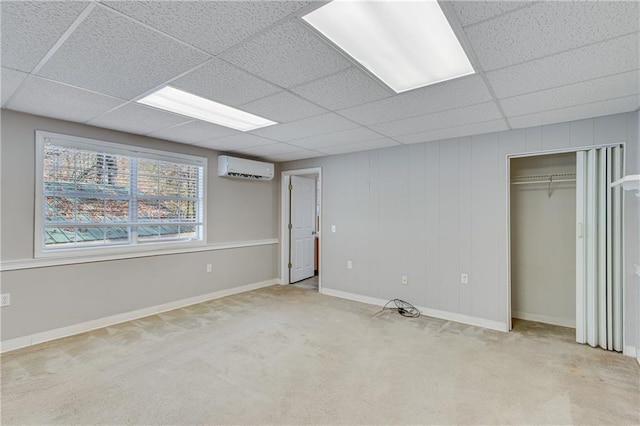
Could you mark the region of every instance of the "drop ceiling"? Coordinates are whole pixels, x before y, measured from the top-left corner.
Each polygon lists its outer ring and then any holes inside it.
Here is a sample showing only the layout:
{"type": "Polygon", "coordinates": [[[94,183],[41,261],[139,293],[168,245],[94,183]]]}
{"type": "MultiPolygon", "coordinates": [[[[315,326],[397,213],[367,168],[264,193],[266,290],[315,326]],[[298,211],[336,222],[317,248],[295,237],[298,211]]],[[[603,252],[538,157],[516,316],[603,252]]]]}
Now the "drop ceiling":
{"type": "Polygon", "coordinates": [[[297,1],[230,1],[168,2],[142,1],[62,2],[1,1],[1,100],[3,108],[174,141],[278,162],[430,141],[633,111],[640,107],[640,3],[635,1],[612,2],[446,1],[439,2],[477,72],[473,75],[397,94],[364,71],[305,24],[301,16],[322,6],[323,2],[297,1]],[[241,132],[134,103],[141,97],[168,84],[195,94],[278,122],[279,124],[249,132],[241,132]]]}

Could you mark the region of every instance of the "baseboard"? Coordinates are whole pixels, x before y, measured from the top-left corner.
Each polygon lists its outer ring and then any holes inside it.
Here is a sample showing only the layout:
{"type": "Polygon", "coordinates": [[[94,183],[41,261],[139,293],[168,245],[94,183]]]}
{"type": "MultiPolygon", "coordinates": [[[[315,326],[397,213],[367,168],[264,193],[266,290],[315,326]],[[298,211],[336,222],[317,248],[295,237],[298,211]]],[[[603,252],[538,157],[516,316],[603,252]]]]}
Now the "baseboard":
{"type": "Polygon", "coordinates": [[[8,340],[0,342],[0,352],[2,353],[49,341],[66,337],[117,324],[176,309],[212,300],[269,286],[280,283],[280,278],[273,279],[232,288],[154,306],[111,316],[73,325],[8,340]]]}
{"type": "MultiPolygon", "coordinates": [[[[420,311],[422,315],[480,327],[504,332],[508,332],[508,324],[482,318],[456,313],[439,310],[435,309],[416,306],[420,311]]],[[[340,291],[326,288],[321,288],[320,293],[327,295],[355,301],[378,306],[383,306],[388,302],[387,300],[340,291]]]]}
{"type": "MultiPolygon", "coordinates": [[[[637,357],[637,350],[635,346],[624,346],[623,351],[623,355],[635,358],[637,357]]],[[[640,359],[638,361],[640,364],[640,359]]]]}
{"type": "Polygon", "coordinates": [[[575,319],[570,319],[548,316],[518,311],[512,311],[512,317],[515,318],[525,320],[538,322],[560,326],[572,328],[576,328],[576,323],[575,319]]]}

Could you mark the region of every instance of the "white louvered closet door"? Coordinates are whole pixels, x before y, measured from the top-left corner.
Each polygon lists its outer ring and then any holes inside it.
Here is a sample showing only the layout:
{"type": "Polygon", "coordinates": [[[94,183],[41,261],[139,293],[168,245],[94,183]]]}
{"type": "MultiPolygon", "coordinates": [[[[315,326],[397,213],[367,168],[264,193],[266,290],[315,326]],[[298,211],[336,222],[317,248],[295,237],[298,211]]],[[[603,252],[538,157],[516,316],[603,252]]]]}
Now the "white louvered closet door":
{"type": "Polygon", "coordinates": [[[622,147],[617,146],[577,152],[576,195],[577,237],[576,244],[576,341],[609,350],[622,351],[622,317],[623,313],[622,294],[622,264],[623,260],[622,239],[622,196],[620,187],[611,188],[611,183],[623,175],[622,147]]]}

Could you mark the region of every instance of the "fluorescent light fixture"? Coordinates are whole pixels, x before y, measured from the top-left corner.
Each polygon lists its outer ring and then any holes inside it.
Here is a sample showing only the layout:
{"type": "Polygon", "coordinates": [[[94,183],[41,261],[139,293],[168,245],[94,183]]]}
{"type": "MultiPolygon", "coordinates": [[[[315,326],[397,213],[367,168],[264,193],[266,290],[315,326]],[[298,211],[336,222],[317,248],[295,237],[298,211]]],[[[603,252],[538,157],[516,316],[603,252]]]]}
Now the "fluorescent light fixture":
{"type": "Polygon", "coordinates": [[[472,66],[440,7],[436,0],[407,1],[403,0],[373,1],[335,0],[302,17],[312,26],[391,88],[397,93],[475,73],[472,66]]]}
{"type": "Polygon", "coordinates": [[[139,103],[151,106],[168,111],[242,131],[248,131],[272,125],[278,123],[210,100],[169,86],[164,87],[137,101],[139,103]]]}

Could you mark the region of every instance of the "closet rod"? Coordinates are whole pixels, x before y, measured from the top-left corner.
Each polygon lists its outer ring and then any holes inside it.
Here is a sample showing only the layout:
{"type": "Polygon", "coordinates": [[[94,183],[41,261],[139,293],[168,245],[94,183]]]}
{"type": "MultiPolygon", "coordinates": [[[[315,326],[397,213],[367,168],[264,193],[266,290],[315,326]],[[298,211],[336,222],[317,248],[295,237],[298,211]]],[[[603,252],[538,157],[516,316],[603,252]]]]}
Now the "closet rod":
{"type": "Polygon", "coordinates": [[[510,182],[514,185],[531,184],[543,184],[541,183],[547,184],[551,183],[570,182],[574,182],[577,180],[575,179],[558,179],[558,180],[530,181],[514,182],[510,182]]]}

